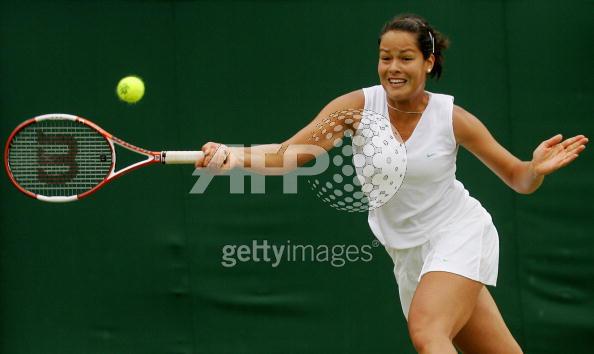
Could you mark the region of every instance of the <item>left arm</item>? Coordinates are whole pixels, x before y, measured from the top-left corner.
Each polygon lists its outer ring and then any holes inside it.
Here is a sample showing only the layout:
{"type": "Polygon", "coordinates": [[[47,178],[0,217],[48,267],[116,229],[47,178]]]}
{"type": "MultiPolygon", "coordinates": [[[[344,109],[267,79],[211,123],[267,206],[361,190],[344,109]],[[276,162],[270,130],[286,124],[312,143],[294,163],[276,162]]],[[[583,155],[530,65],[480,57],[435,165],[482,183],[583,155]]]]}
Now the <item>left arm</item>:
{"type": "Polygon", "coordinates": [[[456,141],[476,156],[509,186],[518,193],[529,194],[537,190],[542,183],[545,176],[571,163],[583,151],[588,140],[585,136],[580,135],[564,140],[559,134],[541,143],[535,150],[531,161],[521,161],[497,142],[483,124],[473,115],[458,106],[454,106],[453,113],[453,124],[456,141]]]}

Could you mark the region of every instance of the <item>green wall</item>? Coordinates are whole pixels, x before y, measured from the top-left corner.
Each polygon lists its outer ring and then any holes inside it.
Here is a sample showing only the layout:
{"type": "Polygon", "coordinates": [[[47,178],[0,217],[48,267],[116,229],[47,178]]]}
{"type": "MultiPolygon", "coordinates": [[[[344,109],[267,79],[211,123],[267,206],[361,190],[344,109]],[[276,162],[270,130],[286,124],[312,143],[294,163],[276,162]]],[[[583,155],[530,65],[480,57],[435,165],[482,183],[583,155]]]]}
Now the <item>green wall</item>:
{"type": "MultiPolygon", "coordinates": [[[[194,149],[211,140],[239,144],[280,142],[301,128],[334,96],[376,83],[376,36],[383,22],[399,12],[418,12],[451,38],[443,80],[430,84],[430,90],[455,95],[456,103],[475,113],[501,142],[520,158],[528,159],[537,143],[557,133],[592,135],[592,1],[277,1],[0,1],[0,135],[5,139],[22,120],[44,113],[61,112],[85,116],[126,141],[151,149],[194,149]],[[131,106],[118,102],[113,91],[117,81],[130,72],[144,77],[148,92],[141,103],[131,106]]],[[[363,214],[345,214],[325,206],[310,193],[303,178],[297,195],[283,195],[280,178],[268,178],[266,195],[228,194],[228,177],[217,177],[204,195],[188,194],[196,179],[190,166],[156,167],[135,171],[86,200],[64,205],[49,205],[23,197],[5,178],[0,179],[0,352],[6,354],[224,353],[412,353],[388,255],[379,247],[372,247],[373,260],[334,267],[327,263],[282,262],[278,267],[252,261],[228,268],[221,265],[222,247],[266,240],[271,244],[372,245],[372,237],[363,214]]],[[[501,236],[499,287],[491,289],[511,330],[527,353],[590,353],[594,332],[593,156],[587,150],[574,165],[548,178],[535,195],[517,196],[469,153],[460,151],[458,177],[492,214],[501,236]]]]}

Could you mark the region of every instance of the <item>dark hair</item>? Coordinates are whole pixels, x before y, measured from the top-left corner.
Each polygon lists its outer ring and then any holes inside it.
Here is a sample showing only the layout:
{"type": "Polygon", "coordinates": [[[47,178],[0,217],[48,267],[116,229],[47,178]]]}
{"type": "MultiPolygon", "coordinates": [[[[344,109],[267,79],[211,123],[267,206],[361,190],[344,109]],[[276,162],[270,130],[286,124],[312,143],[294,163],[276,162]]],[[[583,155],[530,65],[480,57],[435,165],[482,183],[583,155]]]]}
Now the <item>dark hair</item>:
{"type": "Polygon", "coordinates": [[[378,40],[378,46],[381,41],[382,36],[389,31],[402,31],[417,34],[417,44],[425,59],[429,58],[433,51],[435,62],[431,72],[428,76],[438,78],[442,77],[444,58],[443,52],[449,47],[449,40],[444,35],[432,28],[426,20],[419,16],[414,14],[403,14],[395,17],[384,25],[380,32],[378,40]]]}

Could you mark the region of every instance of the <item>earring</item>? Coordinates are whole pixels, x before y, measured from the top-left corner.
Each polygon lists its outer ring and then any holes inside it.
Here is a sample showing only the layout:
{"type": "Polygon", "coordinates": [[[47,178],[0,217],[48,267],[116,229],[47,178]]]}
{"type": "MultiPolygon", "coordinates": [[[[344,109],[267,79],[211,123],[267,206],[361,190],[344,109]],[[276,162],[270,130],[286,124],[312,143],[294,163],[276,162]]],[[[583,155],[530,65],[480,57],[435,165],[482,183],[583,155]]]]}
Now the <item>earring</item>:
{"type": "Polygon", "coordinates": [[[428,73],[430,73],[432,69],[428,69],[427,72],[428,73]]]}

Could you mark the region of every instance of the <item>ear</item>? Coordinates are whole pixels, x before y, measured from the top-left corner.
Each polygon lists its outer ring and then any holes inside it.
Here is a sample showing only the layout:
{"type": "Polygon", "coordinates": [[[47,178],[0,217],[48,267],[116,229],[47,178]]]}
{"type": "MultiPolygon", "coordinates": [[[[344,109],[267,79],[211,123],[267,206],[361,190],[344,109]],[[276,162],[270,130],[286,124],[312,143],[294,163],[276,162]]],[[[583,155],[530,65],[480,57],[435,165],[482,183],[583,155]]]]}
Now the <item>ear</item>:
{"type": "Polygon", "coordinates": [[[424,68],[427,74],[429,74],[433,69],[435,61],[435,57],[434,54],[430,54],[430,56],[426,59],[424,64],[424,68]]]}

